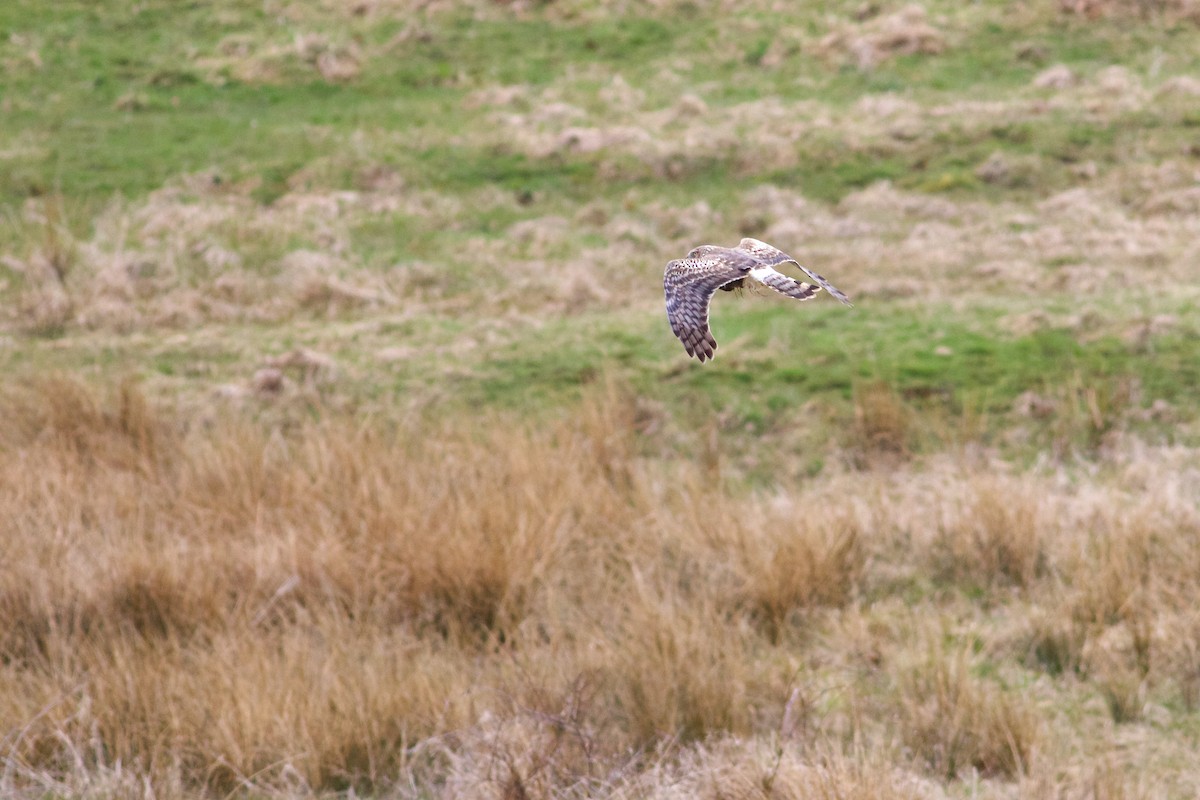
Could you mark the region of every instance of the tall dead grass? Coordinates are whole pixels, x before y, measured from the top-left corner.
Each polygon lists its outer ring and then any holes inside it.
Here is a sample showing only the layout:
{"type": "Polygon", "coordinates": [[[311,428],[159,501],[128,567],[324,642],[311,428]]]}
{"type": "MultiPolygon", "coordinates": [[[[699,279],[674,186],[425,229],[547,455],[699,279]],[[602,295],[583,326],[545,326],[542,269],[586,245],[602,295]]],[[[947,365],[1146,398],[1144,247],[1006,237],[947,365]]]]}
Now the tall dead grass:
{"type": "Polygon", "coordinates": [[[1043,541],[1048,525],[1041,519],[1038,498],[1019,482],[993,477],[977,480],[963,509],[944,522],[933,545],[933,557],[940,574],[952,580],[970,581],[983,588],[1003,583],[1028,588],[1046,569],[1046,547],[1043,541]]]}
{"type": "MultiPolygon", "coordinates": [[[[7,685],[21,688],[0,698],[8,762],[36,772],[59,770],[74,750],[137,769],[156,782],[177,773],[189,784],[221,792],[298,777],[315,789],[378,781],[399,769],[410,744],[471,725],[539,673],[549,685],[592,674],[602,698],[594,709],[614,748],[646,746],[661,737],[700,738],[713,731],[750,731],[749,703],[765,701],[785,680],[778,667],[741,661],[760,644],[753,628],[727,624],[744,612],[749,573],[726,583],[710,526],[694,529],[679,511],[694,499],[673,487],[677,474],[644,468],[634,451],[626,408],[610,398],[585,405],[577,419],[537,432],[500,428],[420,431],[322,419],[287,434],[235,419],[195,431],[150,409],[131,384],[106,399],[68,380],[48,380],[4,397],[5,570],[0,578],[0,658],[7,685]]],[[[844,567],[833,557],[798,559],[806,568],[789,579],[817,589],[787,588],[767,604],[776,616],[805,604],[845,602],[839,585],[844,567]]],[[[765,557],[738,512],[724,514],[736,530],[727,539],[746,570],[761,566],[765,557]]],[[[812,524],[814,542],[828,535],[812,524]]]]}
{"type": "Polygon", "coordinates": [[[1040,735],[1038,714],[1029,701],[1017,693],[1004,690],[998,683],[978,676],[967,650],[944,653],[936,640],[928,645],[925,654],[914,663],[897,667],[901,701],[900,712],[904,720],[903,732],[909,747],[939,773],[952,777],[965,770],[973,769],[985,774],[1011,777],[1028,771],[1040,735]]]}
{"type": "Polygon", "coordinates": [[[132,382],[99,391],[66,379],[44,379],[0,396],[0,752],[4,795],[304,796],[343,790],[464,797],[703,796],[915,796],[923,780],[943,784],[974,770],[1007,782],[1044,767],[1048,733],[1101,750],[1106,744],[987,677],[995,661],[1083,681],[1118,722],[1138,722],[1149,703],[1195,702],[1196,524],[1193,468],[1183,468],[1139,504],[1111,503],[1112,487],[1081,493],[1050,488],[1035,502],[1035,481],[933,466],[829,476],[816,485],[750,493],[716,485],[702,466],[660,457],[638,439],[637,401],[618,386],[598,388],[569,415],[532,428],[491,417],[471,422],[368,422],[331,412],[285,428],[238,414],[201,423],[148,403],[132,382]],[[923,576],[950,586],[987,580],[1021,589],[1009,625],[911,649],[905,605],[945,619],[955,594],[913,595],[911,586],[923,576]],[[1053,643],[1067,669],[1055,672],[1042,660],[1053,643]]]}

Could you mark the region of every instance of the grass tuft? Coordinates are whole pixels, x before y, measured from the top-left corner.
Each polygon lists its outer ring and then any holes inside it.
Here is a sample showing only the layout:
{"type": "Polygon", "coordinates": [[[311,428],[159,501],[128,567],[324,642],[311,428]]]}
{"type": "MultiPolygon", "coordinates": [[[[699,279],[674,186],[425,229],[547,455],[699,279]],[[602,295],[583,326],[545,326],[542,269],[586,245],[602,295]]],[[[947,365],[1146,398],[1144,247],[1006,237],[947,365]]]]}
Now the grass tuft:
{"type": "Polygon", "coordinates": [[[977,675],[978,663],[968,652],[961,649],[951,653],[932,651],[902,674],[900,679],[903,694],[900,709],[904,719],[903,733],[908,746],[938,774],[950,778],[972,768],[983,774],[1014,778],[1029,770],[1041,736],[1039,717],[1031,703],[992,681],[977,675]]]}
{"type": "Polygon", "coordinates": [[[907,458],[910,453],[910,414],[893,386],[885,381],[880,380],[856,385],[854,395],[854,449],[861,453],[860,459],[861,465],[869,465],[877,461],[892,463],[907,458]]]}
{"type": "Polygon", "coordinates": [[[974,587],[985,588],[1001,584],[1029,589],[1048,568],[1044,527],[1035,493],[1021,480],[980,479],[972,486],[973,494],[963,512],[944,524],[933,544],[933,557],[936,573],[948,580],[967,582],[974,587]]]}

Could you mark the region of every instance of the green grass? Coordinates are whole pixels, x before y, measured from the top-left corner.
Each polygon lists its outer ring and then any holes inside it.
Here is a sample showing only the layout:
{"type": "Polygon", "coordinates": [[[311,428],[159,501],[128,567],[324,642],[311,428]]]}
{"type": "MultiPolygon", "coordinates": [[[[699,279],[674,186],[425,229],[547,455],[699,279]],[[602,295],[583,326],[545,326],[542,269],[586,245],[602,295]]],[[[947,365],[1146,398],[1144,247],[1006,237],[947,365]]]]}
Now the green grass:
{"type": "Polygon", "coordinates": [[[1117,397],[1124,387],[1140,385],[1143,406],[1159,398],[1184,409],[1193,406],[1191,388],[1200,382],[1195,329],[1156,339],[1152,355],[1111,336],[1083,344],[1073,331],[1050,328],[1023,337],[1004,333],[985,317],[968,320],[945,309],[831,308],[798,315],[793,307],[741,308],[725,304],[713,324],[722,347],[711,364],[687,360],[659,316],[587,315],[512,334],[506,344],[452,356],[436,346],[466,333],[462,325],[434,318],[401,320],[360,335],[353,326],[249,326],[210,340],[203,337],[162,345],[150,336],[85,345],[74,341],[6,351],[3,369],[16,375],[55,371],[90,374],[155,374],[180,381],[239,382],[251,373],[265,356],[306,345],[331,354],[342,366],[339,390],[389,405],[399,399],[438,398],[438,417],[486,407],[540,414],[575,402],[590,385],[608,375],[682,419],[697,422],[722,409],[759,431],[775,427],[810,401],[825,405],[847,424],[852,420],[855,387],[882,380],[931,432],[920,448],[934,451],[948,444],[940,424],[983,413],[991,423],[981,434],[986,441],[1022,419],[1012,410],[1017,396],[1029,390],[1052,398],[1064,397],[1062,387],[1097,387],[1118,416],[1132,400],[1117,397]],[[376,349],[398,343],[411,344],[415,355],[381,370],[373,361],[376,349]]]}
{"type": "MultiPolygon", "coordinates": [[[[427,41],[414,40],[379,58],[350,85],[330,85],[311,69],[298,70],[279,85],[244,84],[225,77],[219,86],[205,82],[198,67],[177,67],[179,51],[215,52],[221,38],[245,29],[214,23],[208,6],[161,3],[140,4],[135,14],[126,3],[111,2],[45,11],[41,4],[20,3],[0,18],[0,32],[35,32],[43,44],[42,69],[18,71],[7,88],[14,105],[5,122],[9,136],[35,131],[43,145],[41,155],[30,163],[4,163],[0,168],[0,199],[59,192],[72,197],[143,194],[178,173],[214,168],[236,180],[258,174],[267,187],[259,199],[272,200],[284,180],[319,155],[310,131],[324,127],[343,133],[361,129],[401,132],[415,125],[454,127],[464,121],[460,106],[466,86],[490,83],[543,83],[558,73],[563,62],[580,59],[615,64],[641,59],[681,32],[653,19],[570,27],[565,35],[545,22],[476,23],[466,17],[449,17],[427,41]],[[133,91],[139,99],[134,110],[118,108],[118,99],[133,91]]],[[[517,180],[547,168],[520,164],[481,166],[489,154],[464,159],[455,153],[428,150],[412,159],[430,174],[443,176],[448,165],[459,167],[448,176],[452,185],[501,179],[517,180]]],[[[246,7],[237,12],[272,40],[287,44],[291,37],[246,7]]],[[[371,27],[370,34],[377,45],[395,35],[399,22],[371,27]]]]}
{"type": "MultiPolygon", "coordinates": [[[[728,23],[694,14],[677,18],[612,18],[558,22],[536,16],[477,20],[455,12],[422,20],[429,34],[395,41],[403,20],[358,21],[354,17],[289,21],[268,17],[260,6],[231,2],[204,4],[99,2],[42,4],[23,0],[0,10],[0,39],[27,36],[39,51],[42,67],[20,66],[6,74],[5,139],[35,141],[36,154],[0,161],[0,201],[15,202],[26,196],[62,193],[78,202],[116,195],[140,196],[180,173],[214,168],[231,179],[260,178],[256,198],[268,203],[284,191],[287,179],[326,151],[313,132],[324,129],[335,143],[357,130],[400,137],[378,155],[392,159],[416,182],[456,189],[491,182],[510,188],[581,196],[656,179],[639,173],[616,181],[597,173],[594,158],[536,162],[514,154],[453,144],[412,151],[402,134],[415,128],[455,131],[479,126],[479,112],[463,108],[463,98],[474,87],[495,84],[543,86],[560,79],[571,65],[622,75],[647,89],[649,106],[668,103],[672,96],[653,76],[683,59],[689,84],[711,86],[707,98],[718,106],[767,96],[850,104],[865,93],[895,91],[925,101],[939,97],[999,98],[1026,85],[1039,66],[1017,57],[1018,45],[1031,45],[1045,64],[1062,61],[1085,73],[1115,61],[1149,65],[1149,51],[1180,75],[1200,68],[1195,30],[1066,23],[1049,27],[993,9],[967,30],[952,31],[947,49],[937,56],[902,56],[869,71],[847,70],[799,51],[771,70],[741,56],[710,57],[728,37],[728,23]],[[286,48],[295,34],[323,32],[333,41],[358,41],[366,55],[361,75],[345,84],[332,86],[296,58],[286,59],[278,81],[248,85],[218,71],[219,85],[210,84],[198,58],[220,53],[219,42],[233,35],[286,48]]],[[[1147,137],[1148,128],[1183,127],[1176,119],[1150,114],[1115,125],[1049,117],[1018,123],[1016,140],[1008,129],[969,142],[951,133],[890,152],[842,151],[799,143],[799,164],[782,175],[719,162],[684,176],[685,183],[709,180],[709,172],[747,184],[765,179],[791,181],[816,197],[833,200],[874,180],[903,178],[906,186],[928,191],[993,192],[962,176],[994,150],[1045,153],[1065,162],[1089,158],[1113,163],[1149,141],[1155,157],[1178,150],[1179,135],[1147,137]]],[[[748,49],[761,48],[776,29],[813,29],[821,16],[800,8],[789,18],[758,16],[760,32],[748,49]]],[[[5,55],[20,60],[22,48],[10,42],[5,55]]]]}
{"type": "MultiPolygon", "coordinates": [[[[795,141],[792,166],[777,168],[734,152],[689,158],[667,177],[656,164],[613,153],[559,153],[540,159],[514,148],[466,98],[482,86],[524,85],[532,92],[517,110],[528,111],[543,88],[594,112],[607,75],[618,74],[645,94],[645,109],[668,108],[680,89],[658,76],[669,70],[700,92],[715,111],[755,99],[818,100],[851,120],[864,93],[895,92],[925,108],[955,101],[1037,98],[1028,82],[1046,64],[1062,62],[1086,76],[1116,61],[1160,79],[1200,67],[1200,31],[1186,26],[1127,25],[1118,20],[1088,23],[1037,12],[1009,13],[1001,4],[968,11],[953,3],[932,3],[929,16],[946,32],[943,53],[895,57],[865,71],[810,53],[833,12],[849,23],[855,4],[716,18],[689,6],[661,16],[575,18],[547,13],[470,15],[463,12],[370,19],[309,9],[278,17],[251,3],[39,3],[21,0],[0,8],[0,52],[16,64],[6,76],[4,142],[33,143],[18,155],[0,160],[0,200],[9,209],[0,244],[24,257],[17,207],[26,197],[61,193],[67,221],[84,239],[97,210],[113,197],[139,198],[184,173],[213,168],[226,185],[247,185],[252,199],[268,206],[303,179],[315,190],[358,187],[364,167],[385,167],[401,175],[404,186],[467,199],[453,221],[392,214],[354,224],[350,248],[361,262],[381,271],[418,260],[436,262],[451,295],[503,282],[455,255],[464,237],[499,239],[520,219],[555,214],[569,218],[588,201],[623,207],[631,196],[683,207],[705,198],[719,214],[733,209],[737,195],[768,182],[829,204],[882,179],[904,189],[962,198],[1026,202],[1074,185],[1073,165],[1094,160],[1103,168],[1175,157],[1194,136],[1194,113],[1170,104],[1099,118],[1063,109],[984,124],[956,116],[900,138],[885,134],[854,143],[821,131],[795,141]],[[346,83],[329,83],[288,48],[296,35],[316,32],[359,49],[363,70],[346,83]],[[252,53],[282,48],[276,69],[260,82],[239,81],[233,71],[204,66],[232,36],[250,41],[252,53]],[[986,183],[974,170],[997,151],[1025,170],[1006,182],[986,183]],[[775,36],[807,42],[770,67],[763,60],[775,36]],[[521,201],[518,205],[470,202],[473,193],[496,188],[521,201]],[[21,60],[28,46],[40,53],[40,68],[21,60]]],[[[1189,334],[1159,339],[1152,359],[1113,339],[1082,345],[1066,330],[1013,338],[973,312],[915,313],[906,307],[822,311],[796,319],[791,308],[745,309],[721,308],[713,325],[725,346],[714,365],[680,367],[678,348],[657,317],[654,322],[606,312],[552,323],[536,334],[518,333],[484,360],[463,359],[452,389],[466,404],[556,404],[608,368],[622,372],[644,393],[683,405],[698,394],[709,407],[766,408],[765,420],[813,395],[848,405],[858,381],[885,379],[910,403],[1003,414],[1022,391],[1046,391],[1071,375],[1084,382],[1137,378],[1149,397],[1187,403],[1183,386],[1195,378],[1189,334]]],[[[267,275],[286,249],[323,247],[307,230],[270,244],[233,231],[227,237],[250,266],[267,275]]],[[[9,354],[9,365],[69,366],[73,357],[39,348],[9,354]]],[[[153,371],[169,377],[187,374],[170,354],[156,356],[153,371]]],[[[428,381],[397,367],[399,389],[428,381]]],[[[604,235],[582,231],[575,241],[603,243],[604,235]]],[[[197,284],[214,277],[189,261],[197,284]]]]}
{"type": "MultiPolygon", "coordinates": [[[[713,329],[722,345],[712,363],[682,362],[680,349],[661,319],[586,317],[556,323],[519,337],[480,360],[466,360],[450,380],[453,399],[448,408],[495,407],[529,411],[571,404],[602,375],[614,376],[684,419],[698,421],[723,408],[759,430],[773,427],[810,401],[822,402],[849,423],[856,386],[880,380],[893,388],[906,406],[932,430],[922,448],[934,451],[949,444],[937,426],[967,415],[985,415],[991,422],[983,437],[989,440],[1022,420],[1013,410],[1016,397],[1027,391],[1058,398],[1064,386],[1100,387],[1114,403],[1130,403],[1114,394],[1131,385],[1142,386],[1144,405],[1158,398],[1185,407],[1192,405],[1190,386],[1200,379],[1200,366],[1193,357],[1198,342],[1195,330],[1156,340],[1153,357],[1112,336],[1083,344],[1073,331],[1051,328],[1020,337],[1005,333],[985,318],[968,320],[941,307],[920,311],[865,307],[844,313],[838,308],[800,315],[791,307],[753,309],[721,308],[713,329]]],[[[429,376],[412,372],[397,388],[402,395],[428,387],[429,376]]],[[[1114,404],[1110,412],[1119,415],[1127,407],[1114,404]]]]}

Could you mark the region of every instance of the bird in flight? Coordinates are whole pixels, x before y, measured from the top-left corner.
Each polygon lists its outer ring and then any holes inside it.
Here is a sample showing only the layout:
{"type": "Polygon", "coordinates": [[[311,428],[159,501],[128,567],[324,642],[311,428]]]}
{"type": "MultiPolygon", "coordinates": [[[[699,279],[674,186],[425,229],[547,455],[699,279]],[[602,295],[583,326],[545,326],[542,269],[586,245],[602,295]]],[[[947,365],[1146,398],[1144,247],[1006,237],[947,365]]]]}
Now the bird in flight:
{"type": "Polygon", "coordinates": [[[706,244],[695,248],[685,258],[668,261],[664,276],[664,285],[667,317],[673,333],[680,339],[689,356],[695,356],[702,362],[713,357],[717,345],[708,325],[710,300],[717,289],[729,291],[743,286],[748,276],[785,295],[801,301],[809,299],[822,289],[848,306],[852,306],[849,298],[820,275],[808,270],[793,258],[773,246],[752,238],[744,238],[735,249],[706,244]],[[774,266],[788,262],[804,272],[816,285],[796,281],[775,270],[774,266]]]}

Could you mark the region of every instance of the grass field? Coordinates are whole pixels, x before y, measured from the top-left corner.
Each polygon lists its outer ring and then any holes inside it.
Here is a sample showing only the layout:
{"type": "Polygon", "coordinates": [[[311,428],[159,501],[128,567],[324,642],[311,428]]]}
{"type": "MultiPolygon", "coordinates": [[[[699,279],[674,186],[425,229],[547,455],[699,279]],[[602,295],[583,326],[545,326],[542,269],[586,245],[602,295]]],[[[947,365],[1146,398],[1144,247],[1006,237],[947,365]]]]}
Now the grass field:
{"type": "Polygon", "coordinates": [[[418,797],[423,798],[1190,798],[1200,794],[1200,4],[1187,0],[842,2],[277,0],[9,2],[0,6],[0,742],[0,796],[18,798],[418,797]],[[854,298],[853,310],[823,297],[799,306],[761,291],[716,297],[711,324],[721,347],[712,363],[690,361],[665,324],[662,266],[699,243],[729,244],[754,235],[795,254],[854,298]]]}

